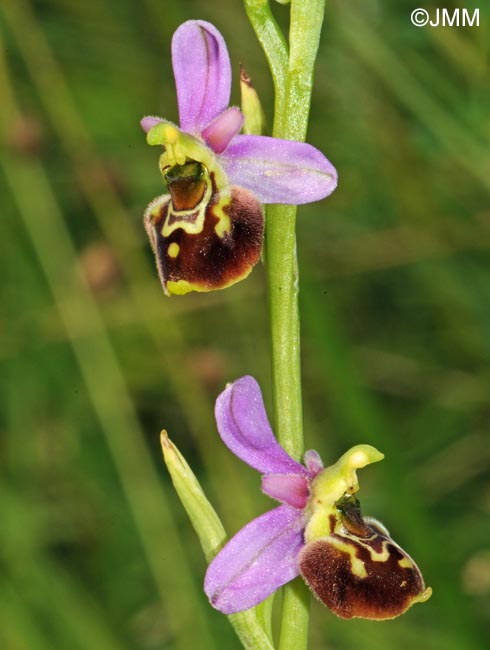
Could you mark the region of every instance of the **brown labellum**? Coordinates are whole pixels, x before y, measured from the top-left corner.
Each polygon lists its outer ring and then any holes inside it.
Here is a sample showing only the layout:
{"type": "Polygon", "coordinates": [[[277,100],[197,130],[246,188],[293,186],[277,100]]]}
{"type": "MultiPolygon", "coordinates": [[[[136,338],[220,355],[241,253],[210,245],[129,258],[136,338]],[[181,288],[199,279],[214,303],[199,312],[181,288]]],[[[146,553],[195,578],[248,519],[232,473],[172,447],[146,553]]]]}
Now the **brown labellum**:
{"type": "Polygon", "coordinates": [[[175,166],[166,175],[170,194],[159,197],[150,204],[145,214],[145,226],[151,241],[164,291],[168,294],[182,294],[191,291],[208,291],[224,288],[246,277],[260,258],[264,227],[263,211],[261,205],[252,193],[241,187],[225,188],[226,192],[219,192],[213,178],[202,164],[191,161],[181,166],[175,166]]]}
{"type": "Polygon", "coordinates": [[[347,619],[355,617],[378,620],[395,618],[406,611],[412,604],[429,599],[431,592],[430,588],[426,588],[420,571],[410,556],[391,539],[387,530],[376,520],[361,517],[358,500],[349,495],[336,505],[340,516],[330,515],[330,535],[306,543],[299,556],[299,565],[301,574],[315,595],[320,600],[338,616],[347,619]]]}

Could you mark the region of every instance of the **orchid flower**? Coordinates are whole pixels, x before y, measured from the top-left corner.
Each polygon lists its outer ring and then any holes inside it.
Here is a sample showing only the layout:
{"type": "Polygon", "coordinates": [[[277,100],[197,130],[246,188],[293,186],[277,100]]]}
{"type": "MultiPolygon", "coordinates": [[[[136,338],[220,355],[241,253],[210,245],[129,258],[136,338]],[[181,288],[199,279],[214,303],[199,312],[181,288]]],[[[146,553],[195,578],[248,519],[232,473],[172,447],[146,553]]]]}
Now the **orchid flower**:
{"type": "Polygon", "coordinates": [[[236,456],[263,474],[262,489],[264,493],[281,502],[279,506],[250,522],[227,543],[209,565],[205,579],[205,591],[214,607],[228,615],[253,607],[300,573],[315,595],[337,615],[343,618],[359,617],[379,620],[397,617],[416,602],[424,602],[431,595],[416,564],[391,538],[385,527],[374,519],[362,516],[356,494],[359,488],[355,470],[384,458],[381,453],[369,445],[358,445],[349,450],[332,466],[324,468],[317,451],[306,451],[303,465],[291,458],[275,439],[268,421],[259,386],[251,376],[245,376],[227,387],[217,400],[215,413],[219,432],[224,442],[236,456]]]}
{"type": "Polygon", "coordinates": [[[191,291],[207,291],[226,287],[247,276],[260,257],[264,227],[262,203],[301,204],[319,200],[330,194],[336,187],[337,175],[333,166],[317,149],[307,144],[257,135],[239,135],[244,119],[241,109],[229,105],[231,86],[231,65],[225,42],[218,30],[206,21],[192,20],[184,23],[175,32],[172,42],[172,60],[177,92],[180,127],[158,117],[146,116],[141,122],[149,144],[165,147],[158,164],[170,192],[151,201],[145,213],[145,226],[151,241],[164,291],[168,294],[182,294],[191,291]]]}

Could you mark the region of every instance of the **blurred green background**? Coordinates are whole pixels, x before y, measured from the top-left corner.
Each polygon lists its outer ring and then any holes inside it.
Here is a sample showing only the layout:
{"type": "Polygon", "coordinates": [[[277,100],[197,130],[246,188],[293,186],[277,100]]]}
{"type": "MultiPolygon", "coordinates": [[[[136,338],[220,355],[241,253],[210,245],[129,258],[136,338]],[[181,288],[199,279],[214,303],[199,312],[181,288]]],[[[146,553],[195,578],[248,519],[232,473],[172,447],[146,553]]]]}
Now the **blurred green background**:
{"type": "MultiPolygon", "coordinates": [[[[1,436],[0,443],[0,648],[7,650],[147,650],[234,649],[240,647],[226,619],[210,608],[201,590],[205,564],[197,542],[168,479],[159,448],[159,430],[165,427],[192,465],[231,534],[272,505],[259,491],[259,475],[230,454],[218,440],[212,413],[214,400],[226,382],[248,373],[258,377],[270,406],[270,365],[264,271],[257,267],[249,279],[226,291],[166,299],[162,293],[141,221],[145,205],[162,189],[155,150],[147,146],[137,121],[147,113],[178,119],[169,52],[172,32],[184,19],[201,18],[214,22],[227,39],[237,82],[238,62],[244,63],[260,93],[271,124],[273,93],[268,69],[239,0],[51,0],[1,0],[0,110],[2,134],[0,165],[2,287],[0,325],[1,436]]],[[[490,444],[487,425],[490,411],[490,82],[490,8],[480,2],[480,28],[414,28],[409,14],[420,2],[329,1],[316,72],[309,141],[324,151],[339,169],[340,187],[330,199],[300,209],[298,224],[302,322],[306,444],[332,463],[350,444],[369,442],[385,452],[386,461],[361,472],[363,513],[378,517],[418,562],[435,595],[394,622],[340,621],[318,604],[312,604],[311,649],[483,650],[490,634],[490,444]]],[[[286,28],[288,8],[273,4],[278,20],[286,28]]],[[[478,5],[447,2],[446,7],[478,5]]]]}

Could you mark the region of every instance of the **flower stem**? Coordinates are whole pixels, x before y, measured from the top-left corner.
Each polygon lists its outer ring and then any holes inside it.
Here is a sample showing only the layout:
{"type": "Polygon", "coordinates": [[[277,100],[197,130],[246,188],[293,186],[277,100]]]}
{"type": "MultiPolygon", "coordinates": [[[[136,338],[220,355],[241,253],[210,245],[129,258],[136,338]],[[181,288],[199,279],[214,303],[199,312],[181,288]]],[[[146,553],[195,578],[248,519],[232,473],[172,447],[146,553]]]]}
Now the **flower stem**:
{"type": "MultiPolygon", "coordinates": [[[[266,260],[269,297],[272,355],[272,370],[275,428],[280,444],[297,460],[303,452],[299,317],[298,300],[298,276],[295,227],[296,206],[272,205],[267,209],[266,232],[266,260]]],[[[313,68],[317,53],[326,0],[291,0],[291,7],[288,57],[285,70],[283,56],[277,56],[277,27],[271,14],[267,0],[245,0],[248,15],[269,61],[276,89],[273,135],[279,138],[304,141],[307,129],[313,77],[313,68]],[[271,33],[275,37],[269,41],[271,33]]],[[[309,595],[304,583],[295,581],[284,588],[284,595],[279,650],[305,650],[308,642],[309,595]]]]}
{"type": "Polygon", "coordinates": [[[272,368],[275,430],[281,444],[292,457],[299,459],[303,451],[302,412],[300,364],[300,340],[298,298],[298,274],[296,258],[296,238],[295,234],[296,206],[273,205],[267,208],[266,242],[266,256],[270,317],[272,356],[272,368]]]}
{"type": "Polygon", "coordinates": [[[273,78],[276,101],[276,108],[279,103],[283,104],[283,100],[285,85],[285,76],[287,72],[288,64],[288,55],[286,42],[284,36],[272,15],[269,5],[269,0],[244,0],[246,13],[266,56],[271,72],[273,78]]]}

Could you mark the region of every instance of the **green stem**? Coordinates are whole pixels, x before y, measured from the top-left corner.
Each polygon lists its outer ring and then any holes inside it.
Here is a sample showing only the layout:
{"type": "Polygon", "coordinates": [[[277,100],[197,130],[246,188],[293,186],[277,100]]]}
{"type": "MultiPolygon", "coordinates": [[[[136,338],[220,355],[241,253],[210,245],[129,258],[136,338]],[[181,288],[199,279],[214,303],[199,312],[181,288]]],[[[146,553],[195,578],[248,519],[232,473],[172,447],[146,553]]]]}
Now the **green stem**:
{"type": "MultiPolygon", "coordinates": [[[[263,49],[269,65],[273,79],[276,102],[276,110],[279,105],[283,105],[286,82],[286,77],[288,65],[288,55],[286,42],[284,36],[271,13],[268,0],[244,0],[246,12],[256,34],[257,38],[263,49]]],[[[277,119],[277,111],[274,119],[277,119]]]]}
{"type": "MultiPolygon", "coordinates": [[[[266,258],[271,329],[273,397],[276,433],[281,444],[294,457],[298,459],[303,452],[300,352],[300,336],[298,298],[299,283],[296,252],[295,224],[296,220],[296,206],[272,205],[267,209],[266,238],[266,258]]],[[[271,69],[276,89],[273,136],[304,142],[307,129],[313,78],[313,68],[317,53],[326,0],[292,0],[291,7],[288,62],[285,72],[282,57],[277,57],[276,41],[269,41],[268,35],[278,36],[276,27],[267,0],[245,0],[248,15],[269,61],[273,60],[275,64],[271,69]]],[[[305,650],[308,642],[309,595],[304,583],[295,581],[285,587],[283,604],[279,650],[305,650]]]]}
{"type": "Polygon", "coordinates": [[[272,356],[272,369],[275,431],[281,444],[291,456],[299,459],[303,451],[302,414],[300,360],[300,341],[298,299],[298,274],[297,270],[295,225],[296,221],[296,206],[272,205],[267,210],[266,241],[266,256],[270,317],[272,356]]]}

